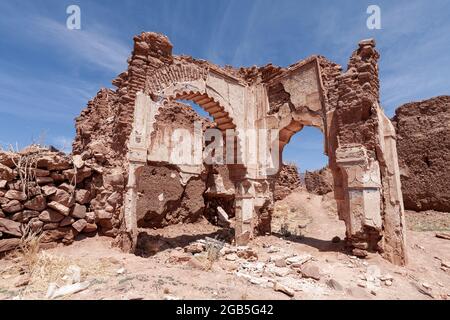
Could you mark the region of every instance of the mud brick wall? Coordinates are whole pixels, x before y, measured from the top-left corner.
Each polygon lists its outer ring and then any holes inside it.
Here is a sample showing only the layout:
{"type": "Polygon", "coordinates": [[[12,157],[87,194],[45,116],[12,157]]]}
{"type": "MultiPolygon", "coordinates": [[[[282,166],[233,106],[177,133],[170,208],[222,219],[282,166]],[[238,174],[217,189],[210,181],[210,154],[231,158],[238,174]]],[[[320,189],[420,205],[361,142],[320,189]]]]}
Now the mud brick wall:
{"type": "Polygon", "coordinates": [[[306,171],[305,176],[305,185],[307,190],[312,193],[320,195],[324,195],[333,191],[333,177],[331,172],[329,168],[325,166],[325,168],[318,170],[312,172],[306,171]]]}
{"type": "Polygon", "coordinates": [[[431,210],[450,212],[450,96],[440,96],[425,101],[408,103],[398,108],[393,119],[397,134],[397,143],[403,195],[405,208],[416,211],[431,210]]]}
{"type": "Polygon", "coordinates": [[[303,185],[296,165],[283,164],[275,182],[274,196],[274,200],[276,201],[284,199],[296,189],[303,185]]]}
{"type": "Polygon", "coordinates": [[[170,159],[166,157],[173,146],[171,139],[175,129],[184,129],[194,135],[194,123],[198,122],[204,130],[212,126],[211,121],[201,117],[188,105],[180,103],[174,101],[158,114],[155,129],[152,134],[152,142],[149,148],[149,162],[147,166],[140,168],[138,175],[138,197],[137,202],[138,214],[137,218],[139,227],[159,228],[174,224],[195,222],[203,215],[205,208],[204,194],[206,190],[207,168],[202,164],[198,165],[198,174],[186,174],[181,166],[169,164],[170,159]]]}

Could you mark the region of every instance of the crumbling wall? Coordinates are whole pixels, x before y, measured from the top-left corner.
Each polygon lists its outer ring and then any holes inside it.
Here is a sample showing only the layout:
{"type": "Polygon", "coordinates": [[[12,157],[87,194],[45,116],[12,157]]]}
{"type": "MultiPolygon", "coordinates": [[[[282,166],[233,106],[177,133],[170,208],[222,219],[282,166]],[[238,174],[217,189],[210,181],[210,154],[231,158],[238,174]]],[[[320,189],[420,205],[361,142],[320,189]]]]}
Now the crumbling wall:
{"type": "Polygon", "coordinates": [[[73,145],[73,155],[81,159],[84,164],[93,170],[92,175],[87,183],[91,191],[91,210],[96,213],[101,233],[108,236],[117,236],[122,218],[122,209],[126,178],[125,161],[122,156],[125,147],[118,138],[115,131],[121,108],[121,101],[119,97],[119,92],[103,88],[87,105],[76,120],[76,136],[73,145]]]}
{"type": "Polygon", "coordinates": [[[74,159],[70,156],[32,145],[19,153],[0,151],[0,242],[6,239],[18,239],[31,232],[38,234],[42,233],[42,244],[61,242],[71,244],[78,233],[90,234],[95,233],[101,228],[101,217],[92,208],[91,201],[96,192],[91,186],[91,181],[94,170],[83,162],[80,157],[74,159]]]}
{"type": "Polygon", "coordinates": [[[214,125],[208,119],[200,117],[190,106],[176,102],[170,104],[161,109],[157,117],[148,152],[149,164],[138,169],[137,175],[137,221],[138,227],[147,227],[158,228],[173,224],[195,222],[203,215],[206,206],[204,197],[207,187],[206,183],[208,174],[207,168],[201,163],[196,166],[187,168],[170,163],[171,148],[176,147],[176,141],[172,141],[174,130],[181,129],[186,130],[193,135],[195,130],[194,123],[200,126],[201,132],[214,125]]]}
{"type": "Polygon", "coordinates": [[[275,181],[274,196],[274,200],[277,201],[284,199],[296,189],[303,185],[296,165],[288,164],[283,164],[277,177],[275,181]]]}
{"type": "Polygon", "coordinates": [[[323,92],[325,112],[326,113],[334,110],[338,104],[339,95],[338,91],[339,86],[339,82],[338,77],[342,75],[343,67],[329,60],[322,56],[317,57],[320,68],[323,92]]]}
{"type": "Polygon", "coordinates": [[[172,224],[194,222],[198,220],[203,213],[205,205],[203,195],[206,189],[205,179],[205,175],[196,176],[191,178],[184,184],[181,178],[179,170],[176,167],[152,165],[139,168],[137,186],[138,195],[137,208],[137,219],[138,227],[145,227],[160,228],[172,224]]]}
{"type": "Polygon", "coordinates": [[[117,92],[107,89],[101,89],[93,99],[89,101],[85,109],[81,111],[80,115],[76,119],[75,127],[76,129],[76,134],[73,146],[73,153],[78,154],[92,155],[99,159],[100,164],[105,165],[113,165],[114,160],[116,159],[121,151],[117,145],[113,135],[114,126],[117,120],[118,106],[118,99],[117,92]]]}
{"type": "Polygon", "coordinates": [[[122,73],[112,82],[117,88],[117,114],[114,125],[113,134],[115,145],[120,152],[119,158],[124,158],[128,151],[126,145],[130,135],[133,121],[135,101],[137,93],[144,90],[146,86],[147,75],[154,73],[160,68],[173,62],[172,51],[172,45],[166,36],[160,34],[147,32],[134,37],[134,45],[132,54],[128,61],[129,63],[128,70],[122,73]]]}
{"type": "Polygon", "coordinates": [[[320,195],[324,195],[333,191],[333,178],[331,170],[327,167],[312,172],[306,171],[305,176],[305,186],[308,191],[315,194],[320,195]]]}
{"type": "MultiPolygon", "coordinates": [[[[194,222],[208,210],[208,216],[217,216],[217,205],[226,208],[229,215],[234,216],[230,205],[234,200],[234,185],[230,188],[228,172],[220,169],[221,175],[215,180],[226,181],[228,195],[224,195],[220,185],[210,178],[217,175],[217,170],[206,166],[202,163],[195,167],[191,166],[185,167],[171,164],[169,155],[177,143],[172,140],[174,129],[186,129],[193,134],[194,122],[200,123],[203,131],[214,126],[211,121],[198,115],[190,106],[172,100],[162,108],[157,115],[148,150],[149,165],[138,172],[138,182],[139,196],[137,200],[138,214],[138,225],[142,227],[160,227],[181,222],[194,222]]],[[[123,192],[128,168],[123,153],[127,148],[122,138],[127,135],[129,116],[124,105],[127,98],[119,98],[125,91],[124,87],[138,89],[137,81],[121,81],[129,72],[136,76],[143,70],[148,70],[143,66],[138,70],[134,61],[128,72],[123,74],[113,82],[119,89],[114,91],[102,89],[76,120],[77,134],[73,148],[75,154],[80,155],[98,169],[93,175],[96,182],[91,185],[96,195],[93,201],[93,208],[109,219],[102,220],[103,228],[110,236],[118,235],[122,219],[123,201],[123,192]],[[113,173],[123,178],[122,183],[114,187],[119,190],[120,197],[114,197],[117,201],[112,212],[106,211],[105,207],[111,211],[112,207],[107,205],[112,190],[106,192],[102,176],[113,173]],[[118,126],[123,128],[119,139],[118,126]]],[[[142,38],[135,38],[138,53],[142,38]]],[[[133,52],[133,57],[139,61],[144,58],[133,52]]],[[[147,56],[146,60],[155,62],[153,58],[147,56]]],[[[146,38],[148,42],[155,40],[146,38]]]]}
{"type": "Polygon", "coordinates": [[[352,55],[346,72],[336,77],[337,103],[328,121],[330,168],[333,172],[335,192],[340,217],[345,221],[347,229],[347,239],[355,247],[354,254],[363,256],[365,250],[382,252],[385,257],[392,262],[403,265],[406,261],[405,229],[403,202],[401,191],[394,129],[388,118],[384,114],[379,103],[378,53],[375,48],[375,40],[361,40],[358,48],[352,55]]]}
{"type": "MultiPolygon", "coordinates": [[[[334,111],[329,121],[329,153],[330,161],[329,166],[334,176],[335,196],[337,201],[339,217],[346,222],[348,240],[354,243],[363,250],[377,250],[378,242],[381,238],[381,219],[377,219],[378,226],[366,226],[364,214],[358,218],[352,215],[357,211],[366,212],[365,201],[361,200],[361,204],[352,204],[357,197],[364,197],[363,185],[356,185],[358,179],[353,171],[359,167],[366,167],[368,158],[376,160],[377,131],[378,120],[376,108],[379,91],[377,63],[379,56],[374,47],[374,42],[369,41],[360,44],[358,49],[352,54],[346,71],[335,77],[334,85],[328,81],[329,103],[336,103],[327,109],[334,111]],[[356,191],[349,191],[350,187],[356,191]],[[348,166],[342,165],[348,162],[348,166]]],[[[378,209],[374,214],[380,214],[378,209]]]]}
{"type": "Polygon", "coordinates": [[[401,181],[405,208],[416,211],[431,210],[450,212],[450,171],[449,167],[450,161],[450,96],[441,96],[424,101],[408,103],[398,108],[393,119],[397,134],[397,141],[399,162],[401,173],[401,181]]]}
{"type": "Polygon", "coordinates": [[[92,204],[94,209],[105,219],[101,219],[101,224],[107,235],[114,236],[118,235],[123,219],[123,197],[128,177],[128,168],[126,156],[128,151],[127,145],[131,131],[136,96],[139,91],[143,91],[146,85],[146,75],[172,61],[171,54],[172,45],[165,36],[154,33],[144,33],[134,38],[134,47],[127,70],[119,75],[112,83],[118,89],[114,90],[102,89],[95,98],[91,100],[76,120],[76,137],[73,146],[73,155],[81,155],[83,160],[89,162],[92,167],[96,168],[92,178],[92,187],[95,191],[95,197],[92,204]]]}

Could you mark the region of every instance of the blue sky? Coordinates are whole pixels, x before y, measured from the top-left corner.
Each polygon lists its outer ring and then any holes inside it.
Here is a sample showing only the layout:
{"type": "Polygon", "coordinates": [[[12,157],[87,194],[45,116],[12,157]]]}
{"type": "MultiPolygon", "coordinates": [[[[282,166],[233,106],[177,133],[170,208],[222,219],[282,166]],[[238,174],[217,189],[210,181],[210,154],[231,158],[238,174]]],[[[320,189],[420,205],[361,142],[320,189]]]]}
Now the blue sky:
{"type": "MultiPolygon", "coordinates": [[[[396,107],[406,102],[450,93],[450,1],[443,0],[423,1],[366,1],[356,0],[324,1],[216,0],[212,1],[200,0],[129,0],[123,1],[101,0],[67,1],[61,0],[0,1],[0,145],[15,144],[24,146],[32,142],[43,142],[61,147],[69,146],[74,135],[74,119],[101,87],[112,87],[111,80],[126,68],[126,60],[131,50],[133,36],[143,31],[155,31],[167,34],[174,45],[174,54],[185,54],[223,64],[238,66],[262,65],[271,62],[285,67],[312,54],[322,54],[346,67],[349,56],[362,38],[375,37],[382,56],[380,64],[381,88],[381,100],[387,114],[392,116],[396,107]],[[66,9],[71,3],[81,7],[82,30],[68,30],[66,26],[66,9]],[[371,3],[381,7],[382,30],[368,30],[366,26],[367,8],[371,3]]],[[[301,170],[319,168],[327,162],[322,153],[322,140],[319,130],[309,129],[296,135],[285,151],[285,159],[299,164],[301,170]]]]}

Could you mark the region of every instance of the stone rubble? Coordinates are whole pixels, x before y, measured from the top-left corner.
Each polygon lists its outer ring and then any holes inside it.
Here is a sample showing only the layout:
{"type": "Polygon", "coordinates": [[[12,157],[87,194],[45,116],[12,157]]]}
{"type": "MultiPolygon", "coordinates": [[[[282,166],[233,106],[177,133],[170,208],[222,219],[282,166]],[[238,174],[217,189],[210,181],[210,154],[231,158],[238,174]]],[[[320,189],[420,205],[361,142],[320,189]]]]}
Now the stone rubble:
{"type": "MultiPolygon", "coordinates": [[[[62,242],[69,245],[78,233],[89,233],[96,232],[100,227],[102,233],[106,233],[112,223],[95,214],[98,196],[112,195],[112,192],[96,188],[98,179],[89,166],[93,163],[87,155],[82,162],[78,156],[75,164],[74,157],[37,146],[31,146],[19,152],[0,151],[0,168],[1,176],[0,185],[0,230],[2,234],[0,243],[11,240],[4,236],[21,238],[26,232],[42,233],[42,243],[62,242]],[[18,167],[18,165],[29,161],[29,167],[18,167]],[[23,180],[25,170],[28,178],[23,180]]],[[[110,199],[110,204],[115,205],[116,199],[110,199]]]]}
{"type": "MultiPolygon", "coordinates": [[[[284,293],[290,297],[294,297],[296,291],[312,292],[318,295],[327,294],[327,288],[337,290],[343,290],[341,285],[335,281],[331,280],[325,285],[319,282],[324,274],[316,264],[311,261],[314,257],[308,254],[300,255],[294,255],[286,253],[280,253],[280,249],[274,250],[267,261],[268,262],[258,261],[257,256],[247,253],[254,252],[249,246],[233,247],[226,243],[221,250],[221,256],[226,262],[234,264],[236,267],[234,273],[236,277],[244,279],[251,284],[275,290],[284,293]],[[280,261],[284,262],[282,267],[277,265],[280,261]],[[240,256],[237,253],[245,253],[240,256]],[[289,259],[290,263],[286,263],[289,259]]],[[[174,252],[166,262],[170,264],[186,263],[194,269],[207,270],[207,267],[197,258],[203,256],[203,253],[198,252],[200,249],[207,250],[205,246],[206,241],[202,239],[194,242],[187,246],[184,251],[190,254],[188,256],[174,252]],[[194,247],[199,250],[193,250],[194,247]]],[[[270,250],[276,247],[271,246],[266,248],[270,250]]]]}

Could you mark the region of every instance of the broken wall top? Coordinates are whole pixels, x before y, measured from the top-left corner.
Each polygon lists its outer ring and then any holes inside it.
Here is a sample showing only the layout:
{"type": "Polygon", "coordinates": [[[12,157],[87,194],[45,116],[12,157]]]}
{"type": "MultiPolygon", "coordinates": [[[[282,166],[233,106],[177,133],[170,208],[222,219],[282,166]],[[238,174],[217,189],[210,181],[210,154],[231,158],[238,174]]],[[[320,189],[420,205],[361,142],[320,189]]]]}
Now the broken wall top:
{"type": "MultiPolygon", "coordinates": [[[[142,90],[156,100],[163,89],[174,85],[175,79],[182,83],[188,80],[205,79],[208,74],[216,76],[226,83],[235,84],[235,88],[241,88],[242,93],[228,97],[233,101],[241,101],[238,95],[244,96],[243,90],[248,86],[261,85],[266,87],[269,103],[268,115],[273,114],[283,117],[279,112],[297,114],[297,116],[279,124],[288,126],[290,131],[286,131],[286,144],[295,132],[301,129],[303,125],[311,125],[319,127],[323,131],[327,130],[325,121],[326,113],[336,108],[338,98],[342,96],[338,85],[346,82],[337,80],[343,76],[341,67],[321,56],[313,56],[285,68],[269,64],[262,67],[236,68],[229,66],[221,67],[204,60],[200,60],[184,55],[177,56],[172,54],[173,46],[167,37],[161,34],[150,32],[144,32],[134,38],[134,48],[129,61],[129,68],[112,81],[117,90],[102,89],[76,120],[77,134],[73,148],[75,153],[82,153],[89,149],[93,152],[106,153],[113,165],[121,165],[127,152],[127,142],[130,135],[133,121],[136,96],[142,90]]],[[[372,55],[373,43],[359,44],[361,45],[350,61],[348,73],[355,69],[362,74],[366,71],[372,71],[373,63],[361,61],[372,55]]],[[[220,128],[225,129],[243,125],[243,110],[249,106],[223,106],[216,114],[227,113],[229,118],[220,128]]],[[[213,100],[225,105],[218,94],[210,90],[213,100]]],[[[184,99],[188,96],[179,95],[184,99]]]]}

